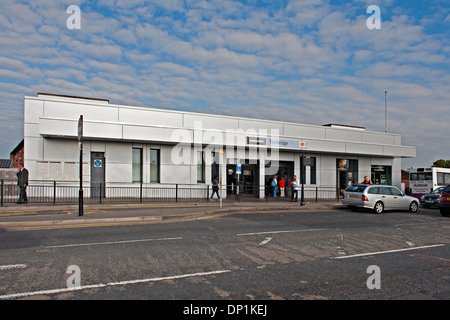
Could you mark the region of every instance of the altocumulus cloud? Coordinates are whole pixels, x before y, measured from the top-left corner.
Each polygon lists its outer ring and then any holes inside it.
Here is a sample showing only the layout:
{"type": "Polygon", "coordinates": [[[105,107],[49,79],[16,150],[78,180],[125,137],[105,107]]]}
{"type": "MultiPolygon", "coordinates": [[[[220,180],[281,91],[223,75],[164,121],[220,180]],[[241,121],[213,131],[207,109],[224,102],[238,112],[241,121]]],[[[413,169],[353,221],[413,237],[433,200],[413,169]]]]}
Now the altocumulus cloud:
{"type": "Polygon", "coordinates": [[[417,159],[403,161],[405,167],[411,165],[426,166],[438,158],[450,158],[448,151],[442,148],[446,136],[435,133],[444,131],[450,121],[449,104],[450,99],[449,44],[450,9],[438,1],[372,1],[352,1],[336,4],[330,1],[261,1],[127,0],[71,1],[81,9],[81,30],[69,30],[66,26],[68,3],[55,0],[26,1],[4,0],[0,4],[0,81],[1,107],[0,128],[2,157],[6,157],[23,136],[23,95],[34,95],[39,91],[110,99],[112,103],[156,107],[307,123],[319,125],[332,122],[364,126],[369,130],[384,131],[384,90],[388,91],[389,131],[402,134],[404,144],[417,146],[417,159]],[[369,30],[366,26],[368,4],[377,4],[381,9],[381,30],[369,30]]]}

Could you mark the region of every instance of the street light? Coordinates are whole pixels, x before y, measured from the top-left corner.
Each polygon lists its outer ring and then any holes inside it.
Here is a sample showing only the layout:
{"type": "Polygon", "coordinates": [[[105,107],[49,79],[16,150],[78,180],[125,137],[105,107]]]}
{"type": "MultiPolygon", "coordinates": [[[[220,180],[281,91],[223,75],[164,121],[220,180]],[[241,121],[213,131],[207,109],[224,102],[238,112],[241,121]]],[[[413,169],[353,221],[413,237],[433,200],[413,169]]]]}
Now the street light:
{"type": "Polygon", "coordinates": [[[224,152],[225,151],[221,150],[219,152],[219,195],[222,195],[219,200],[220,206],[221,209],[222,207],[222,201],[223,195],[221,191],[221,163],[222,163],[221,159],[224,152]]]}
{"type": "Polygon", "coordinates": [[[387,134],[387,91],[385,91],[385,131],[387,134]]]}

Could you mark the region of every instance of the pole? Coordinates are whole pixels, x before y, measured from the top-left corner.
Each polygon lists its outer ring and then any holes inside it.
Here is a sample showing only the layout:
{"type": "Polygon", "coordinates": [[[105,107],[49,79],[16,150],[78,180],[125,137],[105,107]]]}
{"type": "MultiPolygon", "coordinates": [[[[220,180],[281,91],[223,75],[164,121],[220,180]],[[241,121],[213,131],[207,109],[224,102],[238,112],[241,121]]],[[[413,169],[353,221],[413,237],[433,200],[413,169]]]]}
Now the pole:
{"type": "Polygon", "coordinates": [[[385,131],[387,134],[387,91],[385,91],[385,131]]]}
{"type": "Polygon", "coordinates": [[[78,133],[79,147],[80,153],[79,174],[79,179],[80,183],[79,190],[79,216],[83,216],[83,164],[83,143],[82,139],[83,133],[83,115],[80,115],[78,127],[78,133]]]}
{"type": "Polygon", "coordinates": [[[304,200],[304,178],[305,180],[304,173],[304,154],[302,154],[301,157],[300,169],[301,171],[301,185],[302,183],[301,190],[301,199],[300,206],[304,206],[305,205],[304,200]]]}
{"type": "Polygon", "coordinates": [[[222,197],[223,199],[222,189],[221,181],[222,179],[221,175],[222,171],[221,166],[222,162],[221,159],[224,152],[225,151],[221,150],[219,152],[219,195],[222,195],[220,198],[219,203],[220,201],[220,208],[222,208],[222,197]]]}

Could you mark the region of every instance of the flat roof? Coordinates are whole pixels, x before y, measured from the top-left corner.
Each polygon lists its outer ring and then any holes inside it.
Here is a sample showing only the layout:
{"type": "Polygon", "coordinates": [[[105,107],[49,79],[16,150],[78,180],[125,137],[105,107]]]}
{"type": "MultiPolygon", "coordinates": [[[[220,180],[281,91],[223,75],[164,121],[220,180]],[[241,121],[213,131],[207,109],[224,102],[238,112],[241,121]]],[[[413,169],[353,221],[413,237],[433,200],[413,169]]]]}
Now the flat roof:
{"type": "Polygon", "coordinates": [[[91,100],[96,101],[108,102],[109,104],[109,100],[107,99],[96,98],[86,97],[77,96],[67,95],[58,94],[46,93],[38,92],[37,94],[38,98],[40,96],[50,96],[66,98],[79,99],[91,100]]]}

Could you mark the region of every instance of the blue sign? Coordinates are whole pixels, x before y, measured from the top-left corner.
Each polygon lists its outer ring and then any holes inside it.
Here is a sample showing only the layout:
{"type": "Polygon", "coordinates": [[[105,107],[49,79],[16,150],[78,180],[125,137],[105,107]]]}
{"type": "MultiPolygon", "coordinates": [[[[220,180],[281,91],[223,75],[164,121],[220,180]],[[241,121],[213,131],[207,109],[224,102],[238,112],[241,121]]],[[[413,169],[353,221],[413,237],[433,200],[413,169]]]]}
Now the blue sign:
{"type": "Polygon", "coordinates": [[[236,174],[241,174],[242,172],[242,168],[240,163],[237,163],[236,166],[236,174]]]}
{"type": "Polygon", "coordinates": [[[102,167],[102,160],[98,159],[95,159],[94,162],[94,167],[102,167]]]}

